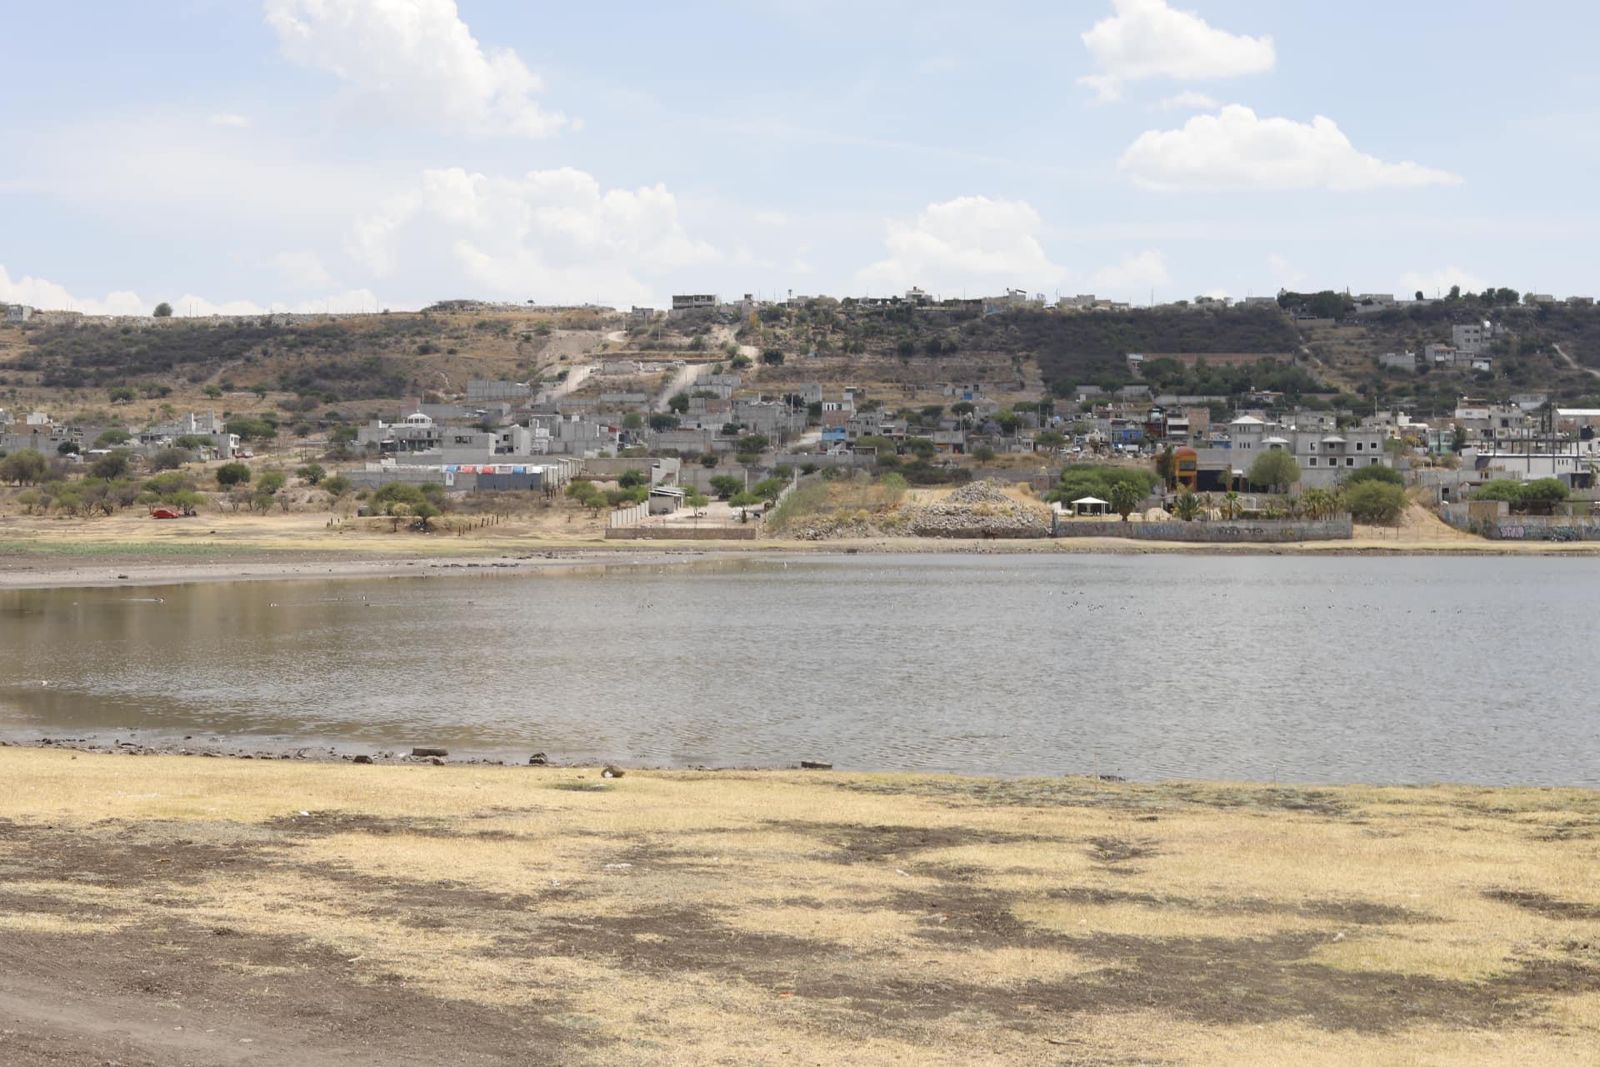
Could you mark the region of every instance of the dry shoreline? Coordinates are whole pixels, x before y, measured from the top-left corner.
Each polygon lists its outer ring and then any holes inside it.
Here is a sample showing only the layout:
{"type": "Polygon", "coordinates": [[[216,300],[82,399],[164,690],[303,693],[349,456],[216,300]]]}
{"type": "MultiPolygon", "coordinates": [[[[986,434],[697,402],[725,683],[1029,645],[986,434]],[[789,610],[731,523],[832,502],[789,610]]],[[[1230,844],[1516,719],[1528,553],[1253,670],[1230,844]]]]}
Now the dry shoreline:
{"type": "Polygon", "coordinates": [[[393,551],[281,548],[225,544],[206,545],[206,558],[174,560],[156,543],[148,553],[131,544],[127,550],[77,556],[61,551],[74,543],[41,541],[22,550],[0,548],[0,590],[15,589],[273,580],[409,577],[489,571],[517,574],[561,572],[591,567],[652,566],[801,555],[887,554],[942,555],[999,555],[1003,554],[1372,557],[1411,556],[1456,557],[1600,557],[1600,543],[1516,543],[1481,541],[1437,542],[1368,540],[1274,544],[1198,544],[1102,538],[1047,540],[973,540],[910,538],[876,538],[857,540],[803,541],[799,540],[581,543],[527,541],[521,551],[507,551],[505,543],[461,548],[448,555],[393,551]]]}
{"type": "Polygon", "coordinates": [[[0,1061],[12,1067],[114,1062],[136,1067],[183,1063],[391,1065],[795,1063],[1306,1065],[1591,1063],[1600,1039],[1600,791],[1568,789],[1297,787],[1178,781],[1141,785],[1075,777],[1019,780],[824,772],[640,772],[603,780],[593,768],[405,767],[111,756],[0,748],[0,1061]]]}

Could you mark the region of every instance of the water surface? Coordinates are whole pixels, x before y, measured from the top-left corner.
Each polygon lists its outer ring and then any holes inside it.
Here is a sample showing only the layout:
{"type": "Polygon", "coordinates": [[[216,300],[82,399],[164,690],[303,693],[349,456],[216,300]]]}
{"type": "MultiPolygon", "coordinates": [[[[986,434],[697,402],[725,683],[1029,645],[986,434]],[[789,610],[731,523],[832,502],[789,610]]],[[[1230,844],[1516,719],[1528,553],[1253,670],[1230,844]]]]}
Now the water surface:
{"type": "Polygon", "coordinates": [[[0,592],[0,728],[16,738],[86,734],[300,741],[383,748],[423,743],[521,757],[540,750],[559,760],[612,759],[652,765],[783,765],[814,758],[845,768],[1278,780],[1600,785],[1600,726],[1592,610],[1600,587],[1600,559],[1159,556],[858,556],[741,562],[702,568],[617,568],[596,576],[494,575],[406,580],[261,582],[137,588],[0,592]]]}

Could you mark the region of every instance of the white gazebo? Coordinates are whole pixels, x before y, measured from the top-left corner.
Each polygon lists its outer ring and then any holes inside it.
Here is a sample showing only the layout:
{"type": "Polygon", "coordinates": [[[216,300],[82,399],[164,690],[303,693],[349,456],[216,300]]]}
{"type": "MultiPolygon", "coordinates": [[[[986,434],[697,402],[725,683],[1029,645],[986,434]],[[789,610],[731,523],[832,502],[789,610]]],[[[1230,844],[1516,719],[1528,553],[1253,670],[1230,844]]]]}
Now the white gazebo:
{"type": "Polygon", "coordinates": [[[1075,516],[1092,515],[1099,515],[1103,516],[1107,514],[1108,502],[1092,496],[1086,496],[1070,502],[1075,516]]]}

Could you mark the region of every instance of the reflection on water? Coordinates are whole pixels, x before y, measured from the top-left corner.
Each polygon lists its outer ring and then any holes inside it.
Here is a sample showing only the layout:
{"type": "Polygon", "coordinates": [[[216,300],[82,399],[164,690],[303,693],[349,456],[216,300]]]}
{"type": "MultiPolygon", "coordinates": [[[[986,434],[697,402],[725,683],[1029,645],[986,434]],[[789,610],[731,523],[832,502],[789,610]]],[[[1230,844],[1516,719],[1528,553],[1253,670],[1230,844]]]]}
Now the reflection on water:
{"type": "Polygon", "coordinates": [[[408,580],[217,584],[140,589],[23,590],[0,594],[0,727],[22,736],[136,729],[155,734],[302,739],[380,746],[437,743],[464,749],[675,765],[782,765],[810,757],[853,768],[943,770],[1013,774],[1097,773],[1311,781],[1433,781],[1600,785],[1600,715],[1590,694],[1596,673],[1587,618],[1600,581],[1600,561],[1563,559],[1180,557],[859,556],[556,577],[493,575],[408,580]]]}

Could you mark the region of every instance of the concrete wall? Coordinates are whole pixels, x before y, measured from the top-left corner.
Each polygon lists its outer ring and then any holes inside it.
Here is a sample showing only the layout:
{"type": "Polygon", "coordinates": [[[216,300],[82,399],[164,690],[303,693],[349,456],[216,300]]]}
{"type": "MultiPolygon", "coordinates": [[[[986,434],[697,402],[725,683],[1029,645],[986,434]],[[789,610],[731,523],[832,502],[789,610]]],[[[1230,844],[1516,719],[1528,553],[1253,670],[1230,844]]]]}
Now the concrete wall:
{"type": "Polygon", "coordinates": [[[1449,525],[1492,540],[1585,541],[1600,540],[1600,520],[1588,515],[1561,514],[1546,516],[1510,514],[1506,502],[1477,501],[1440,505],[1439,516],[1449,525]]]}
{"type": "Polygon", "coordinates": [[[1196,521],[1141,522],[1065,520],[1056,521],[1053,535],[1059,537],[1119,537],[1133,539],[1201,543],[1276,543],[1302,541],[1347,540],[1353,538],[1353,525],[1348,515],[1338,519],[1321,522],[1286,520],[1247,520],[1212,522],[1196,521]]]}

